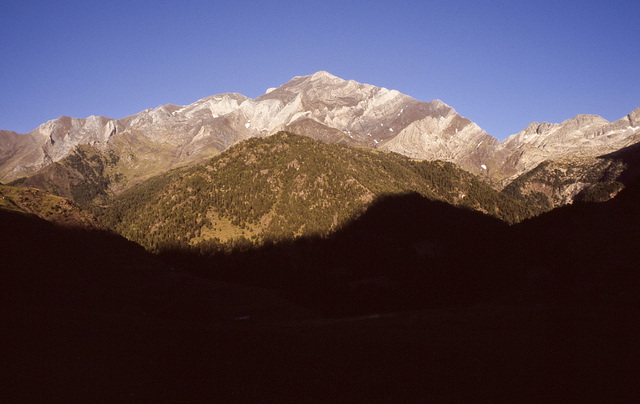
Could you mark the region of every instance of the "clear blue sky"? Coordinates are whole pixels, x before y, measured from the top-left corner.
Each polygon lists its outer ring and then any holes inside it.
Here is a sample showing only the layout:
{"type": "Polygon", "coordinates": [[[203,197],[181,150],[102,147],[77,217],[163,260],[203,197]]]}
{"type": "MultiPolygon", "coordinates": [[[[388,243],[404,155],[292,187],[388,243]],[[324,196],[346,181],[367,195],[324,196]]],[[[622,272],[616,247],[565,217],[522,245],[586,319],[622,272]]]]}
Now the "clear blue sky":
{"type": "Polygon", "coordinates": [[[15,0],[0,3],[0,128],[24,133],[62,115],[82,118],[96,114],[118,119],[161,104],[189,104],[201,98],[225,92],[237,92],[253,98],[298,76],[325,70],[337,76],[400,91],[422,101],[440,99],[500,140],[519,131],[532,121],[560,122],[581,113],[598,114],[609,120],[617,120],[640,106],[640,1],[399,1],[156,1],[45,1],[15,0]]]}

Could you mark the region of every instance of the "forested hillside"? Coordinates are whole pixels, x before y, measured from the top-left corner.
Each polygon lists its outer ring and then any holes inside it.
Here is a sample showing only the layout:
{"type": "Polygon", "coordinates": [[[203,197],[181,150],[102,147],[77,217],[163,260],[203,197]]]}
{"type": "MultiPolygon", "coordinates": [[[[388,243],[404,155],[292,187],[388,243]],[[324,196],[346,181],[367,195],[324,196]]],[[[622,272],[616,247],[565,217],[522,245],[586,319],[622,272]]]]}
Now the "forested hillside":
{"type": "Polygon", "coordinates": [[[96,210],[105,224],[126,237],[154,251],[170,248],[198,247],[200,251],[213,251],[313,235],[324,236],[340,228],[363,212],[369,204],[380,197],[415,192],[425,197],[484,212],[510,223],[518,222],[539,212],[499,192],[452,164],[438,161],[415,161],[397,154],[322,142],[285,132],[265,138],[253,138],[238,144],[202,165],[176,170],[151,179],[122,193],[108,204],[96,210]]]}

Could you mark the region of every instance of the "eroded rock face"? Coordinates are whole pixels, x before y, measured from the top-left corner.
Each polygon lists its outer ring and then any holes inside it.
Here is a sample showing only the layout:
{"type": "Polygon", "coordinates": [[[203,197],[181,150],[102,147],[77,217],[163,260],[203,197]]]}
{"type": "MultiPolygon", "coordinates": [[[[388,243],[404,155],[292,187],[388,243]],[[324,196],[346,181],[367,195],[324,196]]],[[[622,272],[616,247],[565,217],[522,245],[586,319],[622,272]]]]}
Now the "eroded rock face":
{"type": "Polygon", "coordinates": [[[554,160],[546,160],[531,170],[512,181],[505,190],[510,194],[519,194],[526,197],[534,193],[544,194],[548,200],[551,208],[553,208],[572,203],[577,200],[604,201],[613,198],[623,187],[617,180],[626,167],[623,161],[612,158],[604,158],[589,156],[570,155],[554,160]]]}
{"type": "Polygon", "coordinates": [[[8,132],[3,137],[3,143],[10,152],[0,161],[1,179],[7,181],[26,176],[69,155],[77,145],[87,144],[105,152],[112,151],[119,155],[127,171],[141,176],[163,171],[172,167],[199,162],[240,141],[255,136],[267,136],[282,130],[296,131],[321,140],[393,151],[417,158],[438,158],[456,162],[476,173],[497,142],[469,120],[461,117],[450,107],[439,101],[421,102],[395,91],[341,79],[323,71],[310,76],[296,77],[289,82],[255,99],[250,99],[239,94],[223,94],[205,98],[187,106],[168,105],[146,110],[120,120],[94,116],[84,119],[64,117],[45,123],[25,136],[8,132]]]}
{"type": "Polygon", "coordinates": [[[640,140],[640,125],[633,124],[634,120],[640,118],[640,107],[627,116],[611,123],[597,115],[579,115],[560,124],[552,124],[544,122],[542,124],[532,123],[522,131],[504,140],[500,145],[507,151],[497,176],[506,184],[516,176],[532,169],[545,160],[553,160],[569,156],[580,157],[595,157],[610,153],[636,143],[640,140]]]}
{"type": "Polygon", "coordinates": [[[257,136],[267,136],[282,130],[289,130],[328,142],[337,142],[395,152],[417,159],[439,159],[452,162],[495,183],[506,184],[518,175],[533,168],[543,161],[577,153],[590,156],[611,152],[640,141],[640,108],[620,120],[610,123],[600,117],[592,115],[579,115],[560,124],[534,123],[501,143],[441,101],[421,102],[396,91],[341,79],[326,72],[319,72],[309,76],[294,77],[291,81],[253,100],[240,94],[228,93],[208,97],[186,106],[164,105],[118,120],[94,116],[84,119],[65,117],[49,121],[26,135],[0,130],[0,181],[5,182],[30,175],[50,164],[70,155],[77,146],[85,144],[119,157],[119,171],[132,180],[160,173],[174,167],[201,162],[240,141],[257,136]]]}
{"type": "Polygon", "coordinates": [[[384,150],[400,153],[416,159],[439,160],[450,161],[475,174],[490,175],[495,169],[494,159],[496,154],[499,150],[499,141],[487,134],[474,123],[460,116],[451,108],[447,107],[448,111],[443,115],[430,115],[415,121],[403,129],[400,133],[383,144],[380,148],[384,150]]]}

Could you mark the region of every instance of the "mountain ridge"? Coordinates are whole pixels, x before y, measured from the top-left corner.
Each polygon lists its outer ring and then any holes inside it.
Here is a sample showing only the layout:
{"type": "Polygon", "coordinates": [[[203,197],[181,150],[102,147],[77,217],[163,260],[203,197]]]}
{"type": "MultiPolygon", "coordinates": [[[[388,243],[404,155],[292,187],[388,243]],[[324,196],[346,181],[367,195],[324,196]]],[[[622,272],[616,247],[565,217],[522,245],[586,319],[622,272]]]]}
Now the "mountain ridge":
{"type": "Polygon", "coordinates": [[[72,153],[77,145],[89,145],[104,153],[115,153],[120,157],[119,170],[123,175],[122,183],[114,188],[116,192],[172,168],[203,162],[234,144],[252,137],[268,136],[283,130],[301,133],[320,140],[395,152],[420,160],[444,160],[454,163],[500,188],[543,161],[560,158],[573,153],[592,156],[607,154],[640,141],[640,107],[613,123],[595,115],[579,115],[558,124],[533,123],[501,142],[485,132],[476,124],[460,115],[450,106],[439,100],[423,102],[393,90],[339,78],[321,70],[313,75],[294,77],[288,82],[253,99],[237,93],[224,93],[203,98],[189,105],[161,105],[118,120],[100,116],[81,118],[62,117],[46,122],[27,134],[5,131],[0,132],[0,180],[5,182],[30,175],[72,153]]]}

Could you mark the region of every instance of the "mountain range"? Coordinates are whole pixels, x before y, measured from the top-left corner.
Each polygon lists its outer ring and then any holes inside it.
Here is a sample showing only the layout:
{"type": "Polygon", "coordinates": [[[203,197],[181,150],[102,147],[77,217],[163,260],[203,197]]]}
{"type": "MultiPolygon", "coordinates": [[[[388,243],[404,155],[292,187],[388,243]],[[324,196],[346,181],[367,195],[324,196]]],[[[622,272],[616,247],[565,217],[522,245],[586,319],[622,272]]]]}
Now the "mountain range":
{"type": "Polygon", "coordinates": [[[119,120],[97,117],[82,119],[63,117],[24,135],[0,131],[1,180],[0,189],[0,319],[4,327],[0,356],[8,374],[5,395],[9,401],[160,401],[201,402],[203,398],[233,402],[288,401],[530,401],[626,401],[637,394],[640,282],[640,149],[637,110],[612,124],[596,116],[579,116],[559,124],[534,124],[501,143],[439,101],[421,102],[395,92],[319,73],[295,79],[253,100],[237,94],[213,96],[185,107],[166,105],[119,120]]]}
{"type": "Polygon", "coordinates": [[[145,179],[173,168],[203,162],[234,144],[252,137],[263,137],[285,130],[332,143],[340,143],[398,153],[414,159],[449,161],[486,180],[499,189],[544,161],[571,158],[594,158],[640,142],[640,108],[613,123],[595,115],[580,115],[558,124],[532,123],[518,133],[500,142],[471,121],[459,115],[453,108],[438,100],[422,102],[393,90],[341,79],[323,71],[311,75],[298,77],[253,99],[234,93],[226,93],[205,98],[186,106],[162,105],[119,120],[98,116],[81,119],[64,116],[45,123],[29,133],[21,134],[6,130],[0,131],[0,181],[6,182],[32,175],[40,170],[73,154],[78,146],[89,147],[99,154],[115,160],[110,173],[118,179],[109,185],[115,194],[145,179]]]}

